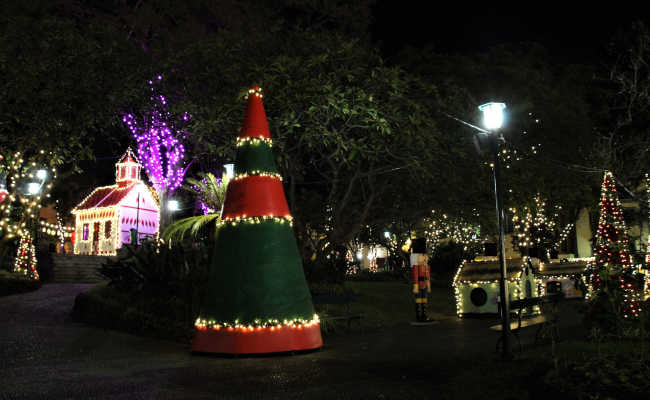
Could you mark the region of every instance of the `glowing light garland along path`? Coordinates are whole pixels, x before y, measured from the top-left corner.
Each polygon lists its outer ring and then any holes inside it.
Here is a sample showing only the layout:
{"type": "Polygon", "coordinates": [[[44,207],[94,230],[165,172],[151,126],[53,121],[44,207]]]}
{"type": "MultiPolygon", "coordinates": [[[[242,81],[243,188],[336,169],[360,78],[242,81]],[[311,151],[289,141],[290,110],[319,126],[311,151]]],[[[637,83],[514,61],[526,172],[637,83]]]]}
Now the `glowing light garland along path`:
{"type": "Polygon", "coordinates": [[[322,346],[319,318],[314,312],[291,227],[292,221],[282,184],[282,178],[276,170],[271,151],[272,144],[262,103],[261,89],[257,88],[249,90],[246,118],[237,140],[237,157],[235,168],[239,170],[228,185],[216,246],[218,252],[224,259],[213,262],[209,287],[212,292],[205,301],[206,306],[195,323],[196,331],[192,346],[193,351],[214,353],[247,354],[268,353],[315,349],[322,346]]]}

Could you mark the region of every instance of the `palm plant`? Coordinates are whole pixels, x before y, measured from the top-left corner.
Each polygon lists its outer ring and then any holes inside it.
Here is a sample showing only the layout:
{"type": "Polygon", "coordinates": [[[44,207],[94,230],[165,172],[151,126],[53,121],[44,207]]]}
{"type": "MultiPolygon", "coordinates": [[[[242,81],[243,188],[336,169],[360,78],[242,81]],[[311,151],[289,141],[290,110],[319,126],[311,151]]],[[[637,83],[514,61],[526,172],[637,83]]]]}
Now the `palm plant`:
{"type": "Polygon", "coordinates": [[[203,232],[203,228],[209,224],[214,223],[215,230],[220,218],[221,210],[225,197],[228,180],[226,176],[221,179],[217,178],[211,173],[199,173],[199,179],[187,178],[188,184],[183,186],[184,189],[194,194],[196,197],[203,215],[189,217],[178,220],[166,227],[161,236],[166,240],[181,240],[187,235],[196,238],[203,232]]]}

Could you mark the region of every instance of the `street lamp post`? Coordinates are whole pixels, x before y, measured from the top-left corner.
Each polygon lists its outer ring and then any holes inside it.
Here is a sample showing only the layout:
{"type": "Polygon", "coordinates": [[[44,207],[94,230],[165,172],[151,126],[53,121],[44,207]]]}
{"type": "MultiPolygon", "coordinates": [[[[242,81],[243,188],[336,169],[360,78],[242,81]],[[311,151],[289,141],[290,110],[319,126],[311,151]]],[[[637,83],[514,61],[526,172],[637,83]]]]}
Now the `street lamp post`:
{"type": "Polygon", "coordinates": [[[479,110],[483,113],[485,127],[490,133],[488,136],[488,141],[493,154],[493,169],[494,187],[496,208],[498,223],[499,245],[498,255],[500,266],[500,282],[499,289],[500,305],[502,324],[502,355],[504,359],[508,359],[512,358],[511,346],[510,337],[511,339],[509,314],[510,314],[508,282],[507,279],[507,269],[505,259],[504,228],[504,215],[502,197],[502,192],[500,184],[500,163],[499,152],[501,144],[505,141],[500,131],[503,121],[503,111],[506,106],[504,103],[496,103],[492,102],[479,106],[479,110]]]}

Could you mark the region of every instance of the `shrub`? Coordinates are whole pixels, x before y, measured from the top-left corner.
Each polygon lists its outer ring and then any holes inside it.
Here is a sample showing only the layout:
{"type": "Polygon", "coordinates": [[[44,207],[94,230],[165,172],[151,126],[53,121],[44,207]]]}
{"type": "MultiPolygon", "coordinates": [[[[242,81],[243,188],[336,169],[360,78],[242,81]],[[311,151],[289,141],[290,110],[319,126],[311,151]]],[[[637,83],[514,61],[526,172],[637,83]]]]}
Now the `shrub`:
{"type": "Polygon", "coordinates": [[[583,360],[561,363],[559,367],[549,372],[545,378],[546,385],[556,390],[562,395],[578,399],[646,399],[648,391],[650,391],[650,362],[645,358],[638,358],[620,354],[602,354],[594,355],[586,355],[583,360]]]}
{"type": "Polygon", "coordinates": [[[76,300],[73,316],[82,321],[106,327],[174,339],[187,338],[199,311],[200,303],[207,287],[209,260],[213,250],[209,244],[183,242],[171,246],[150,242],[137,247],[128,245],[116,261],[108,261],[99,271],[111,281],[106,285],[79,295],[76,300]]]}
{"type": "Polygon", "coordinates": [[[0,270],[0,296],[12,295],[36,290],[40,288],[42,284],[41,281],[32,280],[22,275],[2,270],[0,270]]]}

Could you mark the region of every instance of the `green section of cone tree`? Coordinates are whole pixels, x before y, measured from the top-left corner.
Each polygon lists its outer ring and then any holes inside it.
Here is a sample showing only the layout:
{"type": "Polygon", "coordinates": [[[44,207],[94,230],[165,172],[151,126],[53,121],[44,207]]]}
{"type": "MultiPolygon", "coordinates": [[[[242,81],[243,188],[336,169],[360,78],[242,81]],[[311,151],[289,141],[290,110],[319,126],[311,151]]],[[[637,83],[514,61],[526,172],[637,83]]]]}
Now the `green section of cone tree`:
{"type": "Polygon", "coordinates": [[[266,172],[277,173],[277,171],[271,147],[265,143],[247,143],[239,146],[237,150],[235,168],[236,174],[250,174],[256,171],[262,171],[266,172]]]}
{"type": "Polygon", "coordinates": [[[212,266],[210,277],[210,288],[216,288],[219,292],[210,294],[205,305],[205,312],[201,318],[213,319],[218,322],[229,322],[238,321],[243,324],[254,323],[257,319],[263,322],[270,319],[287,320],[299,319],[310,320],[314,314],[311,297],[306,284],[301,263],[292,229],[289,224],[272,221],[267,221],[258,224],[242,223],[232,226],[226,225],[220,228],[215,251],[217,260],[212,266]]]}
{"type": "Polygon", "coordinates": [[[301,260],[287,207],[281,180],[278,175],[267,128],[261,129],[258,137],[267,138],[263,140],[243,140],[246,134],[246,127],[256,122],[259,128],[261,115],[265,118],[260,96],[249,100],[248,109],[242,132],[239,137],[235,163],[236,178],[229,183],[224,206],[223,224],[219,229],[216,237],[215,252],[210,270],[208,292],[199,319],[207,323],[231,325],[236,324],[261,326],[273,321],[311,321],[314,317],[314,309],[304,274],[301,260]],[[248,200],[255,199],[257,212],[247,209],[246,203],[239,202],[244,191],[248,200]],[[227,214],[226,210],[237,210],[236,214],[227,214]],[[263,175],[262,183],[255,175],[263,175]],[[253,185],[253,180],[257,180],[257,186],[253,185]]]}

